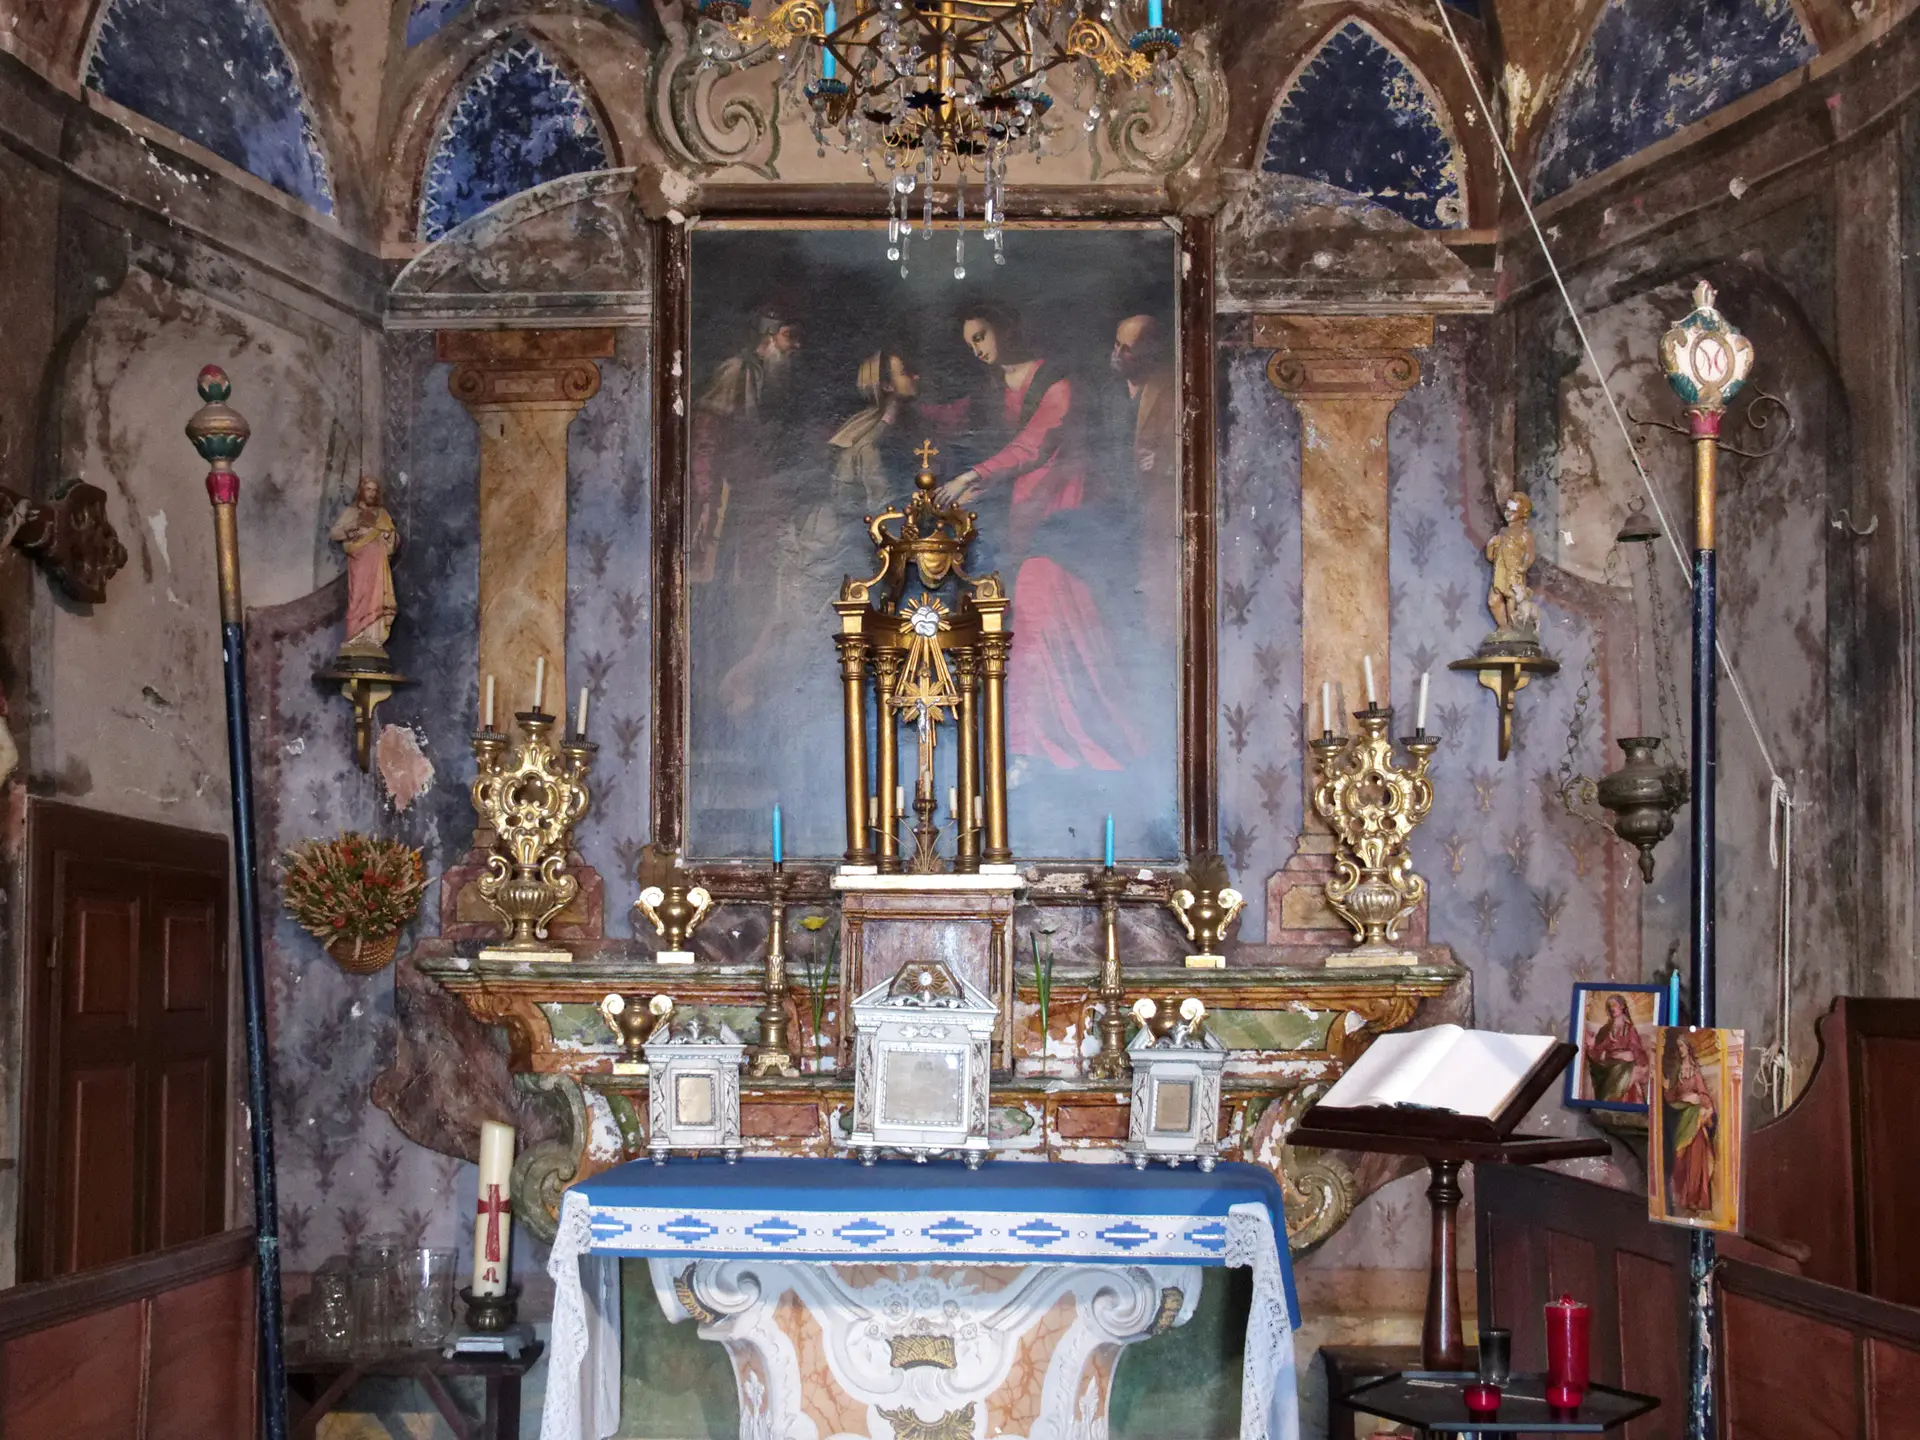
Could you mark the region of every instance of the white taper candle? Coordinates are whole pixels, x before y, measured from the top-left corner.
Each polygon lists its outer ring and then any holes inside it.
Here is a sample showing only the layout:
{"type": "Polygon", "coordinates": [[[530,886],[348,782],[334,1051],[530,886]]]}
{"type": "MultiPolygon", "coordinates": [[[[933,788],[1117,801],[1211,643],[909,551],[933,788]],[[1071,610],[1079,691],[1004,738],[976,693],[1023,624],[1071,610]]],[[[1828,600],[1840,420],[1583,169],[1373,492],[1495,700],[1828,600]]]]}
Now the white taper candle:
{"type": "Polygon", "coordinates": [[[1418,693],[1416,724],[1416,732],[1425,732],[1429,693],[1430,672],[1422,671],[1418,693]]]}
{"type": "Polygon", "coordinates": [[[493,675],[486,676],[484,705],[483,712],[483,730],[492,731],[494,727],[495,699],[495,681],[493,675]]]}
{"type": "Polygon", "coordinates": [[[1363,665],[1367,704],[1370,709],[1376,705],[1376,693],[1373,669],[1370,655],[1363,657],[1363,665]]]}
{"type": "Polygon", "coordinates": [[[545,660],[544,656],[537,658],[536,671],[536,679],[532,709],[537,712],[542,709],[544,700],[545,660]]]}
{"type": "Polygon", "coordinates": [[[1330,734],[1335,732],[1332,696],[1332,687],[1331,682],[1323,682],[1321,701],[1322,727],[1323,733],[1330,734]]]}
{"type": "Polygon", "coordinates": [[[589,705],[589,693],[587,687],[582,687],[579,692],[579,697],[577,710],[576,733],[583,738],[587,730],[587,721],[589,705]]]}

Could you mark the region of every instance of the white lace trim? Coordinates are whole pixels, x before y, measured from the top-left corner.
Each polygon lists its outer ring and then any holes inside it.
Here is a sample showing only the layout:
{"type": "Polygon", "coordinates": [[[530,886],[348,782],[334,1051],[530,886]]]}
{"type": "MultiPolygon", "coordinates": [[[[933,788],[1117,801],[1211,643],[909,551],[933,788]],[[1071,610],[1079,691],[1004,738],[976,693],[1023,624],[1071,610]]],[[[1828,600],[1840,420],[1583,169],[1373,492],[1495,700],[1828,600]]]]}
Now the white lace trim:
{"type": "Polygon", "coordinates": [[[1253,1292],[1247,1324],[1243,1368],[1241,1440],[1299,1440],[1298,1409],[1293,1332],[1276,1237],[1269,1210],[1261,1203],[1243,1203],[1232,1206],[1227,1217],[1226,1266],[1252,1268],[1253,1292]]]}

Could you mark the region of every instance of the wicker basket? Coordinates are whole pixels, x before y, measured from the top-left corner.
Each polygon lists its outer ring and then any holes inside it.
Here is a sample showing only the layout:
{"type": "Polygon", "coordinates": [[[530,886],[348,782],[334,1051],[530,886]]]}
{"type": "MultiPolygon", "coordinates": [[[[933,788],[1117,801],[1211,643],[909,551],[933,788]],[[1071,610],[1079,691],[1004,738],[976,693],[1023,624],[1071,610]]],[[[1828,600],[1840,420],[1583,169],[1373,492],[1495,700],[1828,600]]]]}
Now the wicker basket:
{"type": "Polygon", "coordinates": [[[393,961],[397,945],[397,933],[379,937],[360,937],[338,936],[326,942],[326,951],[342,969],[350,973],[363,975],[377,973],[393,961]]]}

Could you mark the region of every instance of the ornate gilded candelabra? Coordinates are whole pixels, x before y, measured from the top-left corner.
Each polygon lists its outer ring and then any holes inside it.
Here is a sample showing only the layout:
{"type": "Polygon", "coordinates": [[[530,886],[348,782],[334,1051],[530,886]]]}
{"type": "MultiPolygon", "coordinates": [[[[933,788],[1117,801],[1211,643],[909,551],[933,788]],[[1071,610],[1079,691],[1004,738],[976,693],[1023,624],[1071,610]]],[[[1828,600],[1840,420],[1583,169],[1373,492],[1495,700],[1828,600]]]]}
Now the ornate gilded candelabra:
{"type": "Polygon", "coordinates": [[[1217,853],[1198,853],[1167,902],[1197,951],[1184,957],[1186,968],[1224,968],[1224,935],[1245,904],[1245,897],[1231,885],[1225,861],[1217,853]]]}
{"type": "Polygon", "coordinates": [[[749,1075],[754,1078],[776,1077],[797,1078],[800,1072],[791,1055],[788,1029],[787,1000],[788,986],[785,971],[784,932],[787,894],[791,883],[781,862],[773,862],[769,886],[770,921],[764,985],[764,1000],[760,1015],[760,1041],[749,1050],[749,1075]]]}
{"type": "Polygon", "coordinates": [[[1441,738],[1421,731],[1400,740],[1412,764],[1398,764],[1389,734],[1393,709],[1372,704],[1354,715],[1363,732],[1356,739],[1326,732],[1311,742],[1320,778],[1314,792],[1315,811],[1330,825],[1338,842],[1335,878],[1326,885],[1326,902],[1357,932],[1354,949],[1329,959],[1328,965],[1414,964],[1416,957],[1392,944],[1401,924],[1427,894],[1426,881],[1412,870],[1406,846],[1412,830],[1430,810],[1433,793],[1427,770],[1441,738]]]}
{"type": "Polygon", "coordinates": [[[590,807],[586,776],[597,747],[579,733],[571,733],[555,748],[548,737],[558,717],[536,709],[515,714],[524,737],[517,747],[489,724],[471,737],[478,771],[471,790],[473,807],[496,838],[486,874],[476,883],[480,895],[508,926],[506,939],[481,951],[481,956],[521,960],[570,961],[572,954],[547,942],[547,925],[576,896],[580,882],[566,870],[573,828],[590,807]]]}
{"type": "Polygon", "coordinates": [[[1098,1080],[1119,1080],[1129,1074],[1130,1064],[1126,1050],[1127,1011],[1124,1000],[1123,979],[1117,932],[1118,904],[1127,887],[1127,877],[1110,865],[1090,875],[1086,885],[1099,903],[1101,919],[1102,955],[1097,996],[1102,1006],[1100,1049],[1088,1066],[1089,1077],[1098,1080]]]}

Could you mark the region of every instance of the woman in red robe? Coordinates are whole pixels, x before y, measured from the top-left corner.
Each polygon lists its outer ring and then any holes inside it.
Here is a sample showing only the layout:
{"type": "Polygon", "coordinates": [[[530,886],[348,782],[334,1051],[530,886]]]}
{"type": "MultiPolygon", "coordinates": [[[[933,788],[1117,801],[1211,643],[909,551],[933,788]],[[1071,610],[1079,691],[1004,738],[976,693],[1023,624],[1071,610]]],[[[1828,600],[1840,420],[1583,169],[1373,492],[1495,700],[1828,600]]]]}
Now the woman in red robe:
{"type": "Polygon", "coordinates": [[[962,316],[962,336],[980,362],[997,372],[1006,440],[1001,449],[941,487],[941,500],[964,504],[983,494],[1005,493],[1009,504],[1007,543],[1015,574],[1012,591],[1015,638],[1008,674],[1008,746],[1015,759],[1042,760],[1060,769],[1122,770],[1143,752],[1138,732],[1115,697],[1123,690],[1103,608],[1080,572],[1076,541],[1095,533],[1099,483],[1075,398],[1075,381],[1025,345],[1015,311],[984,301],[962,316]]]}

